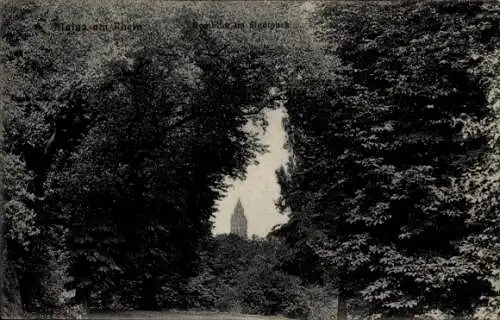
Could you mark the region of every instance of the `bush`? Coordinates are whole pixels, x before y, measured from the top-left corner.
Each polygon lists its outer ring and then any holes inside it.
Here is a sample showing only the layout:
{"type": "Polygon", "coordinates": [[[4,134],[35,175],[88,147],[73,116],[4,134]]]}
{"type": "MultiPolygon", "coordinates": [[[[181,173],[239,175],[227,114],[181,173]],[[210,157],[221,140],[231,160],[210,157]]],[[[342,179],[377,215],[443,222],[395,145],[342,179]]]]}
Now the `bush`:
{"type": "Polygon", "coordinates": [[[482,307],[478,309],[473,318],[475,320],[481,320],[500,319],[500,296],[495,296],[497,297],[492,297],[488,298],[488,303],[486,307],[482,307]]]}
{"type": "Polygon", "coordinates": [[[300,303],[303,293],[303,289],[299,278],[284,273],[278,270],[271,270],[264,268],[257,268],[241,274],[239,278],[238,292],[244,313],[269,315],[289,313],[291,315],[295,315],[301,311],[300,303]]]}
{"type": "Polygon", "coordinates": [[[437,309],[434,309],[424,314],[415,316],[415,319],[420,320],[449,320],[453,319],[453,317],[437,309]]]}
{"type": "Polygon", "coordinates": [[[218,298],[217,293],[216,295],[214,284],[216,280],[214,276],[207,272],[203,272],[189,280],[185,289],[187,298],[186,304],[188,308],[194,309],[211,310],[215,309],[218,298]]]}
{"type": "Polygon", "coordinates": [[[243,308],[241,298],[241,293],[239,292],[239,288],[231,286],[227,284],[223,284],[215,290],[216,295],[218,299],[216,301],[215,308],[220,311],[226,312],[237,313],[243,313],[243,308]]]}
{"type": "Polygon", "coordinates": [[[80,319],[84,318],[87,314],[87,310],[81,305],[67,305],[62,308],[56,312],[54,318],[61,319],[80,319]]]}
{"type": "Polygon", "coordinates": [[[189,309],[215,310],[225,312],[271,315],[282,315],[294,318],[321,319],[334,319],[336,315],[336,296],[321,286],[310,287],[304,286],[300,278],[285,272],[282,268],[283,254],[288,249],[282,243],[266,239],[244,240],[230,235],[216,237],[216,246],[210,249],[206,256],[205,264],[200,273],[189,281],[185,289],[189,309]]]}
{"type": "Polygon", "coordinates": [[[316,286],[306,288],[305,293],[306,300],[305,302],[306,306],[305,311],[306,318],[309,320],[321,320],[332,319],[332,320],[337,318],[337,297],[330,292],[324,287],[316,286]]]}
{"type": "Polygon", "coordinates": [[[81,305],[66,305],[60,306],[57,310],[53,310],[53,312],[49,313],[27,313],[23,315],[22,319],[63,319],[82,319],[87,317],[87,311],[85,307],[81,305]]]}

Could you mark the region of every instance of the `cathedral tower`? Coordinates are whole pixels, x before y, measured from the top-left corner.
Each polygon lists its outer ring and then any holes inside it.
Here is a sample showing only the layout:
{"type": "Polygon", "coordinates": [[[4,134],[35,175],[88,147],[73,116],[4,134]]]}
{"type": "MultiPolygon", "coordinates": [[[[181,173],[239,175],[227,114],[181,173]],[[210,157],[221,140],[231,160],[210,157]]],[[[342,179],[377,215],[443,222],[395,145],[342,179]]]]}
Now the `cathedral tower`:
{"type": "Polygon", "coordinates": [[[231,217],[231,229],[230,233],[238,235],[243,238],[247,238],[247,218],[246,218],[244,213],[244,209],[241,203],[240,199],[238,199],[238,200],[233,213],[231,217]]]}

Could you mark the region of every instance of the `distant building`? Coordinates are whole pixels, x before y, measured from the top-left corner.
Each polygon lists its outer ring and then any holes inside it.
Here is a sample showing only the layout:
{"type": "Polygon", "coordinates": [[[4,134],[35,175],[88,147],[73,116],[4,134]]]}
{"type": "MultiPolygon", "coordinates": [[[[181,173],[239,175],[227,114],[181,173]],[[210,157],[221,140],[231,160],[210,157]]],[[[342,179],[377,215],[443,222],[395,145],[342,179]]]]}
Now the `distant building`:
{"type": "Polygon", "coordinates": [[[231,228],[230,232],[231,234],[235,234],[243,238],[247,238],[247,219],[244,213],[244,209],[241,203],[240,199],[239,198],[234,209],[234,211],[231,217],[231,228]]]}

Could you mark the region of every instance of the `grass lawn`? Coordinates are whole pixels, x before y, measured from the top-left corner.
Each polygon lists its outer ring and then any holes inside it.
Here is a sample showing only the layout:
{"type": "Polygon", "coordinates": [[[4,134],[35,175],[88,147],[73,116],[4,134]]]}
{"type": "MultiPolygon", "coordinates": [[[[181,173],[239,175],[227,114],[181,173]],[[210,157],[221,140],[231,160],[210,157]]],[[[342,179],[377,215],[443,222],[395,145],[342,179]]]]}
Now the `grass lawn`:
{"type": "Polygon", "coordinates": [[[140,311],[129,311],[131,312],[110,313],[90,314],[87,319],[96,319],[114,320],[123,319],[127,320],[134,319],[154,319],[189,320],[285,320],[290,318],[267,316],[247,315],[211,312],[162,312],[140,311]]]}

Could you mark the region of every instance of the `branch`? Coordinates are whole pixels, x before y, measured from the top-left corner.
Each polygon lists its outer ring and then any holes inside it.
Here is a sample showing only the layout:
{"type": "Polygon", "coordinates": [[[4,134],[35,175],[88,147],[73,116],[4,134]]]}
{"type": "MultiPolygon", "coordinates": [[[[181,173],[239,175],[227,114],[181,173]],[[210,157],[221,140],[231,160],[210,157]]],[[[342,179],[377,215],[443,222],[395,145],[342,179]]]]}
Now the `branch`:
{"type": "Polygon", "coordinates": [[[48,156],[49,150],[53,145],[55,141],[56,135],[56,130],[54,130],[53,134],[51,136],[46,144],[46,145],[44,149],[44,154],[48,156]]]}
{"type": "MultiPolygon", "coordinates": [[[[212,116],[217,114],[219,110],[214,110],[210,112],[198,112],[192,113],[188,115],[174,123],[170,125],[165,129],[169,130],[173,130],[191,121],[203,116],[212,116]]],[[[245,112],[242,113],[244,117],[249,116],[256,115],[258,114],[272,103],[280,100],[282,92],[275,94],[271,95],[270,98],[263,102],[262,102],[260,106],[251,111],[245,112]]]]}
{"type": "Polygon", "coordinates": [[[172,124],[165,128],[168,130],[173,130],[197,118],[202,114],[200,113],[193,113],[189,115],[172,124]]]}
{"type": "Polygon", "coordinates": [[[270,95],[270,97],[264,101],[262,102],[260,106],[251,111],[243,112],[243,116],[249,116],[258,114],[263,110],[268,107],[272,104],[279,101],[282,101],[282,94],[285,92],[278,92],[278,93],[270,95]]]}

